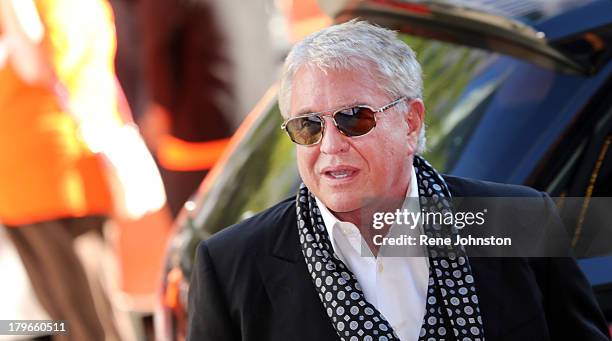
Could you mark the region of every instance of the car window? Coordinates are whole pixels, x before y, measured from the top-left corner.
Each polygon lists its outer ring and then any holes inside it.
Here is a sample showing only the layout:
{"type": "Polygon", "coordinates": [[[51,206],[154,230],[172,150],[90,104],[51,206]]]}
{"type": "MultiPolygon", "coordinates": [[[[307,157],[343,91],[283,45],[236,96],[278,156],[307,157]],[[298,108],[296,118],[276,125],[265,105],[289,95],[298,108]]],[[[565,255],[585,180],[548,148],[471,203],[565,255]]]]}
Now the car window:
{"type": "Polygon", "coordinates": [[[200,202],[200,208],[192,219],[192,224],[196,230],[205,234],[213,233],[225,227],[245,219],[283,199],[293,192],[297,182],[297,171],[294,148],[292,143],[280,128],[282,120],[275,98],[272,98],[265,111],[253,124],[240,142],[211,188],[206,194],[204,198],[194,198],[200,202]]]}
{"type": "MultiPolygon", "coordinates": [[[[558,73],[523,61],[504,56],[496,56],[494,61],[472,79],[470,84],[452,108],[457,111],[480,92],[484,94],[471,107],[468,114],[462,114],[461,119],[453,119],[458,113],[454,111],[448,112],[445,124],[455,123],[440,136],[440,142],[430,144],[430,158],[436,160],[439,168],[456,175],[504,183],[531,184],[537,166],[548,154],[568,128],[574,123],[577,116],[590,101],[592,96],[605,82],[610,71],[610,64],[604,72],[588,77],[558,73]]],[[[566,150],[568,155],[573,150],[566,150]]]]}

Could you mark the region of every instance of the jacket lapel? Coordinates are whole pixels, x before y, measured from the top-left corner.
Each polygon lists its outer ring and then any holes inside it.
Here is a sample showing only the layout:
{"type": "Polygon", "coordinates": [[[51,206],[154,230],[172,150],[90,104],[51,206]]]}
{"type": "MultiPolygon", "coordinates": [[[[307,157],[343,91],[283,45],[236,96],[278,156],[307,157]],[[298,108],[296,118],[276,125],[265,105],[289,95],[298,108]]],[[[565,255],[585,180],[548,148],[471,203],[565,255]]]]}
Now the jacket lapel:
{"type": "Polygon", "coordinates": [[[258,257],[258,270],[275,314],[275,318],[281,323],[275,323],[279,328],[277,335],[286,335],[287,339],[296,340],[336,340],[337,336],[318,296],[308,273],[301,251],[297,229],[297,223],[295,214],[284,214],[288,217],[283,217],[283,223],[271,232],[267,239],[273,242],[268,250],[264,250],[258,257]],[[300,335],[295,335],[298,330],[300,335]]]}

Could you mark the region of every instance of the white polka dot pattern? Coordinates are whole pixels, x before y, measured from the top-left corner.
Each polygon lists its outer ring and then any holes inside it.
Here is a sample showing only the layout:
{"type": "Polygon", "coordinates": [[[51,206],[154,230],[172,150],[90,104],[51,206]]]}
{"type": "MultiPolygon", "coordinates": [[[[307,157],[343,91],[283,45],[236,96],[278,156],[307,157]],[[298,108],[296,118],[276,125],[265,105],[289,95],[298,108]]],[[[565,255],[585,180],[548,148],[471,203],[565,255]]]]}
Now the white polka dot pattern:
{"type": "MultiPolygon", "coordinates": [[[[475,286],[468,259],[463,246],[454,246],[429,246],[428,251],[431,265],[425,318],[420,334],[420,340],[447,340],[451,338],[458,340],[469,340],[480,341],[484,340],[484,330],[475,286]],[[452,330],[452,334],[448,334],[448,330],[452,330]]],[[[452,211],[450,192],[444,180],[434,168],[425,160],[418,156],[414,157],[414,166],[418,184],[421,209],[429,212],[433,211],[448,212],[452,211]]],[[[458,232],[455,226],[444,226],[423,224],[424,232],[429,237],[451,237],[453,241],[458,232]]]]}

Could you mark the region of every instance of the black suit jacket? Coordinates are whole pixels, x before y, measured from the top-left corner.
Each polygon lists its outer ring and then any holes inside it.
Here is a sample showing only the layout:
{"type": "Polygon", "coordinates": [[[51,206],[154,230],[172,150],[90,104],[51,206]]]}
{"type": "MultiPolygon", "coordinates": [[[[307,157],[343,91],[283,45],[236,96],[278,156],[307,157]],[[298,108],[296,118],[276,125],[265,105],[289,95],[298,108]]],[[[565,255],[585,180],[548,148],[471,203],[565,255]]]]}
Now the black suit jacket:
{"type": "MultiPolygon", "coordinates": [[[[294,198],[290,198],[263,212],[226,229],[200,244],[193,269],[189,294],[189,321],[188,340],[335,340],[339,339],[318,297],[301,253],[297,231],[294,198]]],[[[486,340],[609,340],[606,324],[595,300],[590,286],[572,258],[485,258],[471,257],[470,261],[479,299],[486,340]]],[[[526,187],[497,184],[448,176],[444,176],[454,197],[483,196],[542,196],[544,205],[550,206],[551,200],[544,194],[526,187]]]]}

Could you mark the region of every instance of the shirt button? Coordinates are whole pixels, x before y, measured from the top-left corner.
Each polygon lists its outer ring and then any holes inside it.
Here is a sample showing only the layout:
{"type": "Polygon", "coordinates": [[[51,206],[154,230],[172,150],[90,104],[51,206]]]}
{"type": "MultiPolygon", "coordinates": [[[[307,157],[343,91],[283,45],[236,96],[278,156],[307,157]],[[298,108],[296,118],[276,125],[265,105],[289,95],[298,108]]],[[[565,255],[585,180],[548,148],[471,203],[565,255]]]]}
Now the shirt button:
{"type": "Polygon", "coordinates": [[[377,268],[378,272],[383,272],[384,268],[382,263],[378,263],[377,268]]]}

